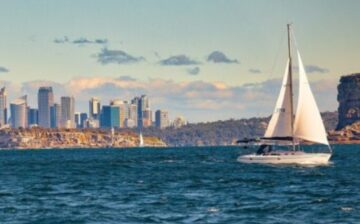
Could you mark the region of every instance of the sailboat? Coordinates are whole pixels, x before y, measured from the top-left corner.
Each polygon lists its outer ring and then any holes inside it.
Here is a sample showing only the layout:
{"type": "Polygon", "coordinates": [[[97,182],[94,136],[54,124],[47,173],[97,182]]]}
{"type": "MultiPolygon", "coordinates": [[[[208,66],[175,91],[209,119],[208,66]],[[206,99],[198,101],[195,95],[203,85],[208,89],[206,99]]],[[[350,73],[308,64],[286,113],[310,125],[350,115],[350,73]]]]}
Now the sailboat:
{"type": "Polygon", "coordinates": [[[243,155],[239,157],[238,161],[245,163],[285,164],[300,164],[319,165],[328,163],[332,154],[331,146],[328,141],[324,125],[318,108],[310,87],[299,51],[297,51],[299,78],[299,93],[296,111],[294,116],[293,84],[293,76],[291,45],[291,24],[287,24],[288,40],[288,59],[283,79],[281,89],[276,104],[275,108],[264,136],[261,141],[261,144],[256,154],[243,155]],[[303,141],[327,146],[327,151],[312,153],[303,151],[299,148],[303,141]],[[273,150],[273,146],[280,146],[291,149],[283,150],[273,150]]]}
{"type": "Polygon", "coordinates": [[[144,146],[144,142],[142,133],[140,130],[139,139],[139,147],[143,147],[144,146]]]}

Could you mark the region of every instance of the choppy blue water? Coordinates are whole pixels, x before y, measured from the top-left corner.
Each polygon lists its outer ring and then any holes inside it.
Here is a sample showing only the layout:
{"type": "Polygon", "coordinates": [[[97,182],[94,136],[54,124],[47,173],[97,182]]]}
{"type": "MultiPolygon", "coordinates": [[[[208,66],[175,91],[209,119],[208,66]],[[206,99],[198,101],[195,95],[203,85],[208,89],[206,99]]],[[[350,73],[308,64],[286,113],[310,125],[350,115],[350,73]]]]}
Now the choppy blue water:
{"type": "Polygon", "coordinates": [[[146,149],[56,150],[0,151],[0,223],[176,223],[360,223],[360,146],[336,146],[332,165],[323,167],[307,167],[285,166],[280,167],[243,164],[236,161],[238,155],[250,151],[232,147],[207,148],[146,149]]]}

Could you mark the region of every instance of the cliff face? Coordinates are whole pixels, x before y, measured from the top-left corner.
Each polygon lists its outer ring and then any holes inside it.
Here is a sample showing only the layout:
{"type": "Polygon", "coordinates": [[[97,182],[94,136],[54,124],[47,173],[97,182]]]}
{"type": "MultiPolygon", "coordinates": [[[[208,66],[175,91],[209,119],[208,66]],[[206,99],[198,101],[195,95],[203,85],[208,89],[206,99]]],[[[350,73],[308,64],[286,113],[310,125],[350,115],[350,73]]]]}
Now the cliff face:
{"type": "MultiPolygon", "coordinates": [[[[32,149],[47,148],[86,148],[123,147],[137,147],[139,144],[139,136],[133,132],[115,131],[114,136],[112,136],[110,131],[91,129],[82,130],[76,129],[52,129],[32,128],[30,129],[5,129],[0,131],[0,148],[9,148],[7,149],[16,148],[32,149]]],[[[144,136],[144,145],[149,146],[160,146],[158,147],[166,146],[166,144],[158,138],[146,136],[144,136]]]]}
{"type": "Polygon", "coordinates": [[[338,113],[339,115],[339,119],[337,127],[337,130],[339,130],[360,120],[360,73],[356,73],[358,74],[354,74],[346,76],[342,76],[340,80],[340,84],[338,86],[338,95],[337,99],[339,103],[338,113]]]}

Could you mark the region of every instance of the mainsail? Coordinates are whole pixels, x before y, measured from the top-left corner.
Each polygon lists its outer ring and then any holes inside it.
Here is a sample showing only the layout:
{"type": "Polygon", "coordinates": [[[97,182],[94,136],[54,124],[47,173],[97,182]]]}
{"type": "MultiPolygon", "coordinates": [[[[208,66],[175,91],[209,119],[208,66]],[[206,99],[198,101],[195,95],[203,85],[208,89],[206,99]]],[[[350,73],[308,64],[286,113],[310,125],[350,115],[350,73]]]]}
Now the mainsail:
{"type": "Polygon", "coordinates": [[[321,116],[310,87],[302,61],[299,52],[297,52],[298,59],[299,73],[299,96],[294,125],[294,137],[297,138],[313,142],[329,145],[324,125],[323,124],[321,116]]]}
{"type": "Polygon", "coordinates": [[[289,78],[289,59],[287,63],[284,76],[283,78],[282,85],[275,107],[274,111],[266,131],[264,136],[265,138],[278,137],[288,137],[292,136],[291,123],[292,122],[291,115],[292,117],[291,110],[291,93],[290,84],[291,80],[289,78]]]}

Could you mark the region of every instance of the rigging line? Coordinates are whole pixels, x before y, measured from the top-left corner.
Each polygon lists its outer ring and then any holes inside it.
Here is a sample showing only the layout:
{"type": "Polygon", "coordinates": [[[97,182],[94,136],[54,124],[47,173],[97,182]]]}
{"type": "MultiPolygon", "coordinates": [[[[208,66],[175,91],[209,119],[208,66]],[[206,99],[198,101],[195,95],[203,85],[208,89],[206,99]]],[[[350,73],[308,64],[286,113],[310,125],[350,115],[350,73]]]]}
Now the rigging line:
{"type": "Polygon", "coordinates": [[[274,75],[275,65],[276,67],[278,60],[279,62],[279,56],[285,41],[286,32],[283,32],[283,36],[282,34],[281,37],[280,44],[279,42],[278,48],[275,59],[274,60],[273,64],[271,68],[269,78],[272,78],[274,75]]]}

